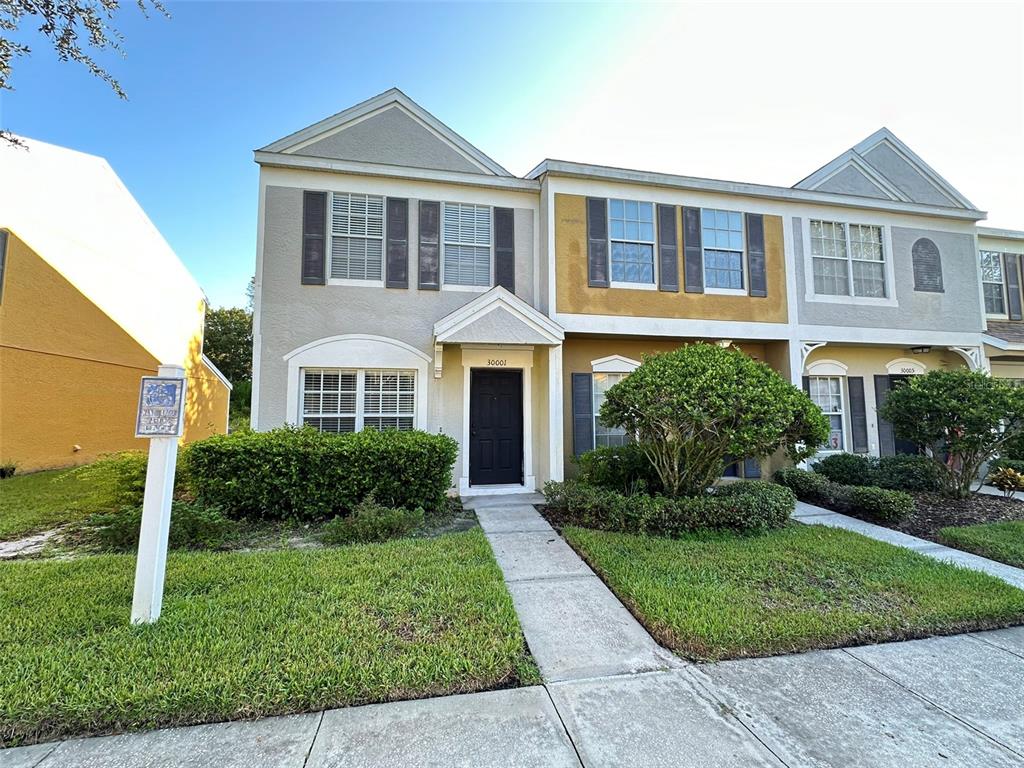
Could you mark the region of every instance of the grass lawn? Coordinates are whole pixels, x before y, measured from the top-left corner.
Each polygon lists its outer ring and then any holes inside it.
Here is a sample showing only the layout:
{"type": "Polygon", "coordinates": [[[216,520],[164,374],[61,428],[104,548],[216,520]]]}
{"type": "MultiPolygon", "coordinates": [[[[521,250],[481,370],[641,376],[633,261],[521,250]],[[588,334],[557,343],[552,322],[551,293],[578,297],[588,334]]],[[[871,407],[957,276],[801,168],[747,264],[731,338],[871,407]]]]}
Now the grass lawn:
{"type": "Polygon", "coordinates": [[[702,533],[676,539],[609,533],[572,527],[563,528],[563,534],[660,642],[685,657],[706,660],[765,655],[901,639],[1024,623],[1024,593],[988,575],[965,570],[848,531],[793,523],[783,529],[760,536],[702,533]]]}
{"type": "Polygon", "coordinates": [[[98,484],[95,479],[85,481],[71,469],[61,469],[16,476],[0,481],[0,541],[14,539],[66,523],[79,520],[95,512],[109,507],[112,499],[111,490],[98,484]]]}
{"type": "Polygon", "coordinates": [[[940,540],[947,545],[1014,566],[1024,568],[1024,521],[1010,521],[957,527],[947,527],[940,530],[939,535],[940,540]]]}
{"type": "Polygon", "coordinates": [[[162,618],[155,626],[129,626],[134,557],[108,554],[65,561],[0,562],[0,746],[84,734],[245,718],[534,683],[540,678],[529,656],[511,600],[484,535],[478,530],[430,538],[312,551],[170,554],[162,618]]]}

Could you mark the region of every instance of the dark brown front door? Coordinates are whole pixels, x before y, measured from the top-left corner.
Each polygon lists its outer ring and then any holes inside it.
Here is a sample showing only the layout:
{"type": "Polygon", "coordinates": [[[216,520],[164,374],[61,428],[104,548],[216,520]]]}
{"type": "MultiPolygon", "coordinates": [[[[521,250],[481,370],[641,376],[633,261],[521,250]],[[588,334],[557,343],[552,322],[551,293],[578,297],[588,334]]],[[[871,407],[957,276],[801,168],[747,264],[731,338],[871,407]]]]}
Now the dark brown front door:
{"type": "Polygon", "coordinates": [[[470,485],[523,483],[523,387],[522,370],[472,369],[470,385],[470,485]]]}

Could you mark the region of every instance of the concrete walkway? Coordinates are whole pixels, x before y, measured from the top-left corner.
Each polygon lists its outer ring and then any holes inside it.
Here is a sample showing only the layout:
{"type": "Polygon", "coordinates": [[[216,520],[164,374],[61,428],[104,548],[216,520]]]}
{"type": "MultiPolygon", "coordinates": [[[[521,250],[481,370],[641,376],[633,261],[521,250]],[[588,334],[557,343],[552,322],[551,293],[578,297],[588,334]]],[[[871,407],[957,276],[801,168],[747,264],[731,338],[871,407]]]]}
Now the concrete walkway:
{"type": "Polygon", "coordinates": [[[502,569],[528,644],[546,682],[663,670],[680,666],[681,662],[670,652],[660,647],[596,575],[539,514],[533,504],[544,500],[538,495],[511,497],[481,497],[466,500],[466,506],[474,510],[502,569]]]}
{"type": "MultiPolygon", "coordinates": [[[[503,569],[530,646],[546,680],[542,686],[343,709],[305,715],[157,731],[0,750],[0,768],[177,768],[188,766],[287,768],[603,768],[864,767],[1024,768],[1024,627],[984,633],[705,665],[687,664],[661,649],[525,499],[471,501],[503,569]]],[[[799,510],[806,522],[827,522],[806,508],[799,510]]]]}
{"type": "Polygon", "coordinates": [[[1003,580],[1019,588],[1024,589],[1024,569],[1018,568],[910,535],[813,505],[798,501],[792,518],[804,523],[818,524],[850,530],[874,539],[910,549],[933,558],[987,573],[1003,580]]]}

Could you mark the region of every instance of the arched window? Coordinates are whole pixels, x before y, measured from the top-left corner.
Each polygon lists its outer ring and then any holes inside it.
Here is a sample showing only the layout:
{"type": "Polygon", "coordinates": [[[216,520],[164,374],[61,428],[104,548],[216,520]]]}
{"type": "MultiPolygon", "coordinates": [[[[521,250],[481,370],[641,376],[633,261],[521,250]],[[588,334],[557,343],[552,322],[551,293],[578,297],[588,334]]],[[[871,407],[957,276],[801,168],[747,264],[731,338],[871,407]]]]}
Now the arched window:
{"type": "Polygon", "coordinates": [[[944,293],[940,250],[930,238],[920,238],[912,245],[912,259],[915,291],[944,293]]]}

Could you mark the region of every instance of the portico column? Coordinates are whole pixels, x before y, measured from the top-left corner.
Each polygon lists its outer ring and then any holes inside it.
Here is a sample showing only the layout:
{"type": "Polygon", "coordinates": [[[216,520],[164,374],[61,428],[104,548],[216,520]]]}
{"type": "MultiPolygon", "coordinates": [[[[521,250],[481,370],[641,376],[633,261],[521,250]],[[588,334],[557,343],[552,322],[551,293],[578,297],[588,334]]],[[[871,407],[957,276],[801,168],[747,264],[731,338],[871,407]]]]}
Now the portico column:
{"type": "Polygon", "coordinates": [[[550,480],[558,482],[564,480],[563,412],[563,395],[562,345],[549,346],[548,375],[549,461],[550,480]]]}

